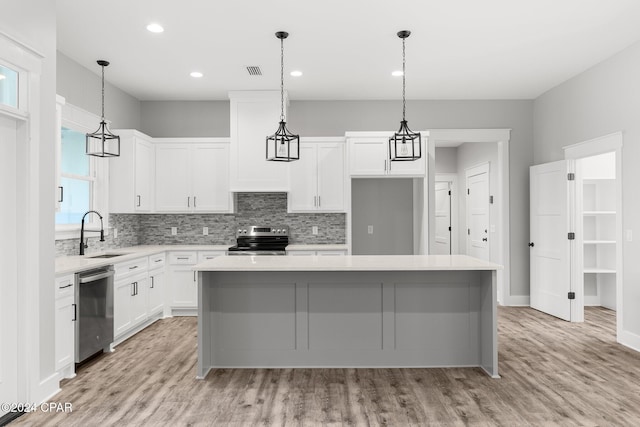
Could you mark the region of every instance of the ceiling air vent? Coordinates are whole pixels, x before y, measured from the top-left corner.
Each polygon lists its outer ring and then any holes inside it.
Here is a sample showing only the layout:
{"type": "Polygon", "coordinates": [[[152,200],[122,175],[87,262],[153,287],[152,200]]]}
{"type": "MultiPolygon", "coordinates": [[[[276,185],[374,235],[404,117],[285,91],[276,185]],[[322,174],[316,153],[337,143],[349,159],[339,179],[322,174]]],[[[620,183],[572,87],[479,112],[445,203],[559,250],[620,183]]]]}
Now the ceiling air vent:
{"type": "Polygon", "coordinates": [[[262,74],[262,72],[259,66],[247,66],[246,68],[249,75],[256,76],[261,76],[262,74]]]}

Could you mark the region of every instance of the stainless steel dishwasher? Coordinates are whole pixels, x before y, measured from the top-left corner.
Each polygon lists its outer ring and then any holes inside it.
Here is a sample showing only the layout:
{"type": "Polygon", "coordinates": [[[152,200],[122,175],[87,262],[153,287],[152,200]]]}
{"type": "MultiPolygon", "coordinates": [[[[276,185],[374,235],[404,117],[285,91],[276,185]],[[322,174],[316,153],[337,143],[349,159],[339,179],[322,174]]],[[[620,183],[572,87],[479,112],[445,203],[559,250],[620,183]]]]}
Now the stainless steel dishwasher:
{"type": "Polygon", "coordinates": [[[76,313],[75,336],[75,363],[80,363],[99,351],[109,351],[114,336],[113,315],[114,270],[112,266],[76,273],[75,304],[76,313]]]}

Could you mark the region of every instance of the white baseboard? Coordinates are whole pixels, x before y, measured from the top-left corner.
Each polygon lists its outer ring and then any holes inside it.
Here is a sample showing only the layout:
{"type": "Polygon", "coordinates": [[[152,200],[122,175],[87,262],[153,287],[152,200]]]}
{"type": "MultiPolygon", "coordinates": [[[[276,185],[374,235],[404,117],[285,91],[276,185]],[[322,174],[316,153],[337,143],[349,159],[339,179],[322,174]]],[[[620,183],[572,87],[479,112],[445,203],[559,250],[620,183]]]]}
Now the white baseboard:
{"type": "Polygon", "coordinates": [[[503,305],[506,306],[530,306],[530,298],[528,295],[522,296],[515,296],[511,295],[513,296],[508,296],[507,300],[505,301],[503,305]]]}
{"type": "Polygon", "coordinates": [[[49,400],[54,396],[60,391],[59,385],[61,378],[58,372],[56,372],[40,382],[36,391],[35,389],[31,397],[31,401],[39,405],[49,400]]]}
{"type": "Polygon", "coordinates": [[[618,341],[619,343],[636,351],[640,352],[640,335],[632,333],[628,331],[623,330],[618,337],[618,341]]]}

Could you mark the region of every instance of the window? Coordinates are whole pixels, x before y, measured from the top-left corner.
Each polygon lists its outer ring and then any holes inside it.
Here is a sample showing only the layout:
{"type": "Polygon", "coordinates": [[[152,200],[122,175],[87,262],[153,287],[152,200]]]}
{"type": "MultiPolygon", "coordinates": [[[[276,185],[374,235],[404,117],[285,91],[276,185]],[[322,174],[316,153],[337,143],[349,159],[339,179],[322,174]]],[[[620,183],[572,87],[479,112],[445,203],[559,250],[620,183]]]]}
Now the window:
{"type": "Polygon", "coordinates": [[[85,134],[62,126],[61,132],[60,181],[61,191],[60,208],[56,215],[56,224],[80,224],[83,214],[93,208],[93,193],[95,178],[91,166],[91,158],[85,154],[85,134]]]}
{"type": "Polygon", "coordinates": [[[2,65],[0,65],[0,104],[15,108],[18,108],[18,92],[19,88],[18,83],[18,72],[12,69],[2,65]]]}
{"type": "MultiPolygon", "coordinates": [[[[104,219],[105,232],[107,232],[108,220],[108,159],[96,158],[85,154],[85,135],[87,131],[93,131],[100,121],[99,117],[64,102],[64,98],[58,98],[60,135],[58,139],[57,168],[57,187],[56,195],[58,203],[55,215],[56,233],[56,239],[78,238],[82,218],[87,211],[94,210],[100,212],[104,219]]],[[[97,215],[88,215],[85,220],[85,230],[99,230],[100,222],[97,215]]]]}

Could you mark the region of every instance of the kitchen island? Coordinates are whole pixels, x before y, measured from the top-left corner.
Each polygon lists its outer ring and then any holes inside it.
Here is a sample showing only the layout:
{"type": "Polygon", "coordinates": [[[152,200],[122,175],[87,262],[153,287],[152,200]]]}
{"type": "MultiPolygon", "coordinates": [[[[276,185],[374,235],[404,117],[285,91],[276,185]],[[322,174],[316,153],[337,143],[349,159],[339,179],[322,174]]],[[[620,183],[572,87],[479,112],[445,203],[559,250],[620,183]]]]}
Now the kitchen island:
{"type": "Polygon", "coordinates": [[[211,369],[219,367],[480,367],[492,377],[498,378],[497,347],[497,271],[501,266],[463,255],[400,256],[342,256],[324,257],[248,256],[220,257],[194,266],[198,273],[198,355],[197,378],[204,378],[211,369]]]}

